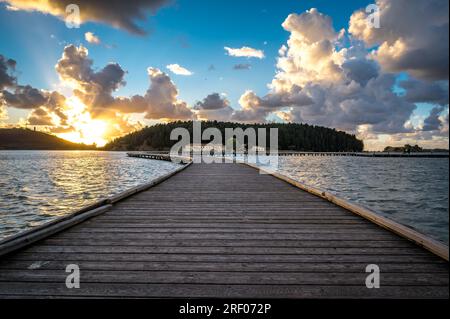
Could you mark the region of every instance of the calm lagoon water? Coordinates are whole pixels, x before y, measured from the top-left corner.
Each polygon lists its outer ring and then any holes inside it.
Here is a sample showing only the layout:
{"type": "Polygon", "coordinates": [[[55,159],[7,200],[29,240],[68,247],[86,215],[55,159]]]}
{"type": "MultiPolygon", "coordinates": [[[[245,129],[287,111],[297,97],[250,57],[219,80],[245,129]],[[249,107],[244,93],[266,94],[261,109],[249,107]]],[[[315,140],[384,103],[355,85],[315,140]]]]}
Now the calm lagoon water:
{"type": "Polygon", "coordinates": [[[108,197],[135,186],[148,182],[177,168],[179,164],[168,162],[147,160],[127,157],[124,152],[70,151],[0,151],[0,239],[64,215],[103,198],[108,197]]]}
{"type": "Polygon", "coordinates": [[[358,157],[319,157],[306,156],[302,157],[280,157],[278,172],[305,184],[328,191],[342,198],[349,200],[376,211],[385,216],[448,244],[449,238],[449,204],[448,200],[449,186],[449,159],[443,158],[380,158],[358,157]]]}

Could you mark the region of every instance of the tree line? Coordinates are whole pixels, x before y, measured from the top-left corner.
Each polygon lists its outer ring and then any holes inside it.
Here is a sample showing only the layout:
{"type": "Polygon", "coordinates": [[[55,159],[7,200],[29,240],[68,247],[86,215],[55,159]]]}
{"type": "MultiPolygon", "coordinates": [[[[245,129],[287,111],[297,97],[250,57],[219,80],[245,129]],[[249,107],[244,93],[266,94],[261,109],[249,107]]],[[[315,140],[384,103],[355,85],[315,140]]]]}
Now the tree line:
{"type": "MultiPolygon", "coordinates": [[[[266,145],[270,146],[269,139],[268,129],[273,128],[278,128],[278,150],[304,151],[329,152],[347,152],[352,151],[359,152],[363,150],[364,146],[363,141],[358,139],[353,135],[330,128],[310,125],[306,124],[292,123],[247,124],[228,122],[206,121],[201,123],[202,130],[212,127],[219,129],[225,140],[225,128],[236,128],[240,127],[244,130],[248,128],[267,128],[267,141],[266,145]]],[[[104,150],[111,150],[133,151],[156,150],[168,150],[178,141],[174,140],[170,140],[171,131],[176,128],[184,128],[188,130],[193,137],[193,121],[177,121],[171,123],[149,126],[116,139],[105,145],[104,150]]],[[[203,140],[202,143],[208,143],[209,141],[203,140]]],[[[225,145],[226,141],[222,140],[222,144],[225,145]]]]}

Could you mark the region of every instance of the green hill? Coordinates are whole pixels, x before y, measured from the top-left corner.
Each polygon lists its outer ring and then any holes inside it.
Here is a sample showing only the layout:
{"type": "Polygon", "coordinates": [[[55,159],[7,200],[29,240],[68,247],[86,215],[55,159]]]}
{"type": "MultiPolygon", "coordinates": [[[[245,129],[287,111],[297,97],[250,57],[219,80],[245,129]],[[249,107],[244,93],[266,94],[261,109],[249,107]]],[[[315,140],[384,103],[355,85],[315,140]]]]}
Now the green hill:
{"type": "MultiPolygon", "coordinates": [[[[279,146],[280,150],[333,152],[344,151],[362,151],[364,147],[363,142],[352,135],[334,129],[304,124],[279,124],[275,123],[267,124],[248,124],[210,121],[200,123],[203,130],[210,127],[216,127],[221,131],[223,139],[225,136],[225,128],[233,128],[240,127],[244,130],[249,127],[260,128],[278,128],[279,146]]],[[[181,127],[188,129],[192,136],[193,125],[191,121],[183,122],[179,121],[166,124],[159,124],[145,128],[116,139],[105,146],[104,150],[124,150],[128,151],[143,150],[169,150],[172,145],[177,141],[170,141],[170,133],[174,128],[181,127]]],[[[222,140],[222,145],[226,142],[222,140]]],[[[270,145],[268,141],[266,145],[270,145]]]]}
{"type": "Polygon", "coordinates": [[[53,135],[28,129],[18,128],[4,128],[0,130],[0,150],[73,150],[89,150],[96,149],[94,145],[89,145],[73,143],[57,137],[53,135]]]}

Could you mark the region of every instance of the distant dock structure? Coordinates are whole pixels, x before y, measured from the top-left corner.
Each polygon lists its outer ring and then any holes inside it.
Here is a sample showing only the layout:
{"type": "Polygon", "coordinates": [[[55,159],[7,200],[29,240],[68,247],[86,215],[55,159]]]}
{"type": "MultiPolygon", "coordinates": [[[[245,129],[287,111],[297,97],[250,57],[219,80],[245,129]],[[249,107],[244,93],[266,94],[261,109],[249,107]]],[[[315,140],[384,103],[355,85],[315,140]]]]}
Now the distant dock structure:
{"type": "Polygon", "coordinates": [[[283,151],[279,151],[278,154],[280,156],[342,156],[365,157],[391,157],[400,158],[398,157],[407,158],[449,158],[449,153],[439,152],[440,153],[424,152],[411,153],[391,152],[297,152],[283,151]]]}
{"type": "MultiPolygon", "coordinates": [[[[393,152],[318,152],[296,151],[278,151],[275,155],[290,157],[313,156],[334,156],[357,157],[378,157],[387,158],[391,157],[398,158],[449,158],[449,152],[415,152],[411,153],[393,152]]],[[[127,156],[160,160],[171,160],[168,151],[149,151],[147,152],[131,152],[127,153],[127,156]]],[[[244,153],[228,153],[223,152],[219,155],[225,156],[228,155],[230,156],[237,155],[247,155],[244,153]]],[[[201,154],[201,150],[194,152],[190,152],[191,156],[194,154],[201,154]]],[[[261,152],[260,155],[264,155],[264,152],[261,152]]]]}

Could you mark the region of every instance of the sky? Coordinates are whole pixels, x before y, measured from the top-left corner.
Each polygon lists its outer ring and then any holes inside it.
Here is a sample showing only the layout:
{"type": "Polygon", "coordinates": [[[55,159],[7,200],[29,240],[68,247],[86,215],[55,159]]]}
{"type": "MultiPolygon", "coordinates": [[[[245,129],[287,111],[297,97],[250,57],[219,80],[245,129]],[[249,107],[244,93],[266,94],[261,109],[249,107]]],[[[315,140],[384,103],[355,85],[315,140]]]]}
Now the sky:
{"type": "Polygon", "coordinates": [[[344,1],[320,0],[236,1],[162,0],[108,1],[81,0],[77,1],[0,0],[0,126],[23,126],[34,127],[76,142],[104,144],[109,140],[148,125],[175,120],[204,119],[255,123],[268,122],[296,122],[331,127],[354,134],[363,139],[367,150],[380,150],[389,145],[418,144],[425,147],[448,148],[448,0],[344,1]],[[76,11],[65,11],[72,2],[79,8],[79,26],[74,18],[76,11]],[[376,11],[366,12],[367,5],[375,4],[376,11]]]}

